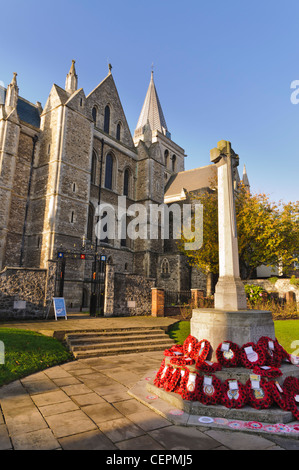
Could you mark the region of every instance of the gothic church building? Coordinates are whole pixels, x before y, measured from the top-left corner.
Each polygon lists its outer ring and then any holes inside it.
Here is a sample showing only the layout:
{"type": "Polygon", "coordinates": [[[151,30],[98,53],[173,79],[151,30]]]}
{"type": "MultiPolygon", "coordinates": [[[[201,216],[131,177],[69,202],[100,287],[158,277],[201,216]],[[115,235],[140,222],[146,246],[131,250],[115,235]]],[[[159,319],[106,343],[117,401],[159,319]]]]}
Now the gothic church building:
{"type": "MultiPolygon", "coordinates": [[[[131,134],[111,70],[101,83],[87,95],[82,88],[78,89],[78,78],[73,60],[64,88],[54,84],[44,107],[38,102],[33,104],[20,96],[16,73],[7,88],[0,88],[0,272],[7,266],[33,267],[47,269],[48,260],[56,260],[59,252],[80,252],[82,248],[102,254],[114,265],[115,271],[139,274],[156,280],[156,285],[178,291],[192,287],[202,288],[202,276],[192,270],[173,244],[168,245],[161,239],[137,239],[121,238],[96,240],[97,205],[104,202],[117,208],[119,196],[126,196],[126,204],[141,203],[148,209],[150,205],[185,201],[188,192],[208,187],[210,178],[215,174],[213,164],[185,172],[184,160],[186,156],[184,149],[172,140],[157,93],[152,72],[150,82],[134,135],[131,134]]],[[[87,306],[89,302],[92,262],[73,259],[68,262],[65,273],[66,285],[65,295],[68,305],[75,307],[87,306]]]]}

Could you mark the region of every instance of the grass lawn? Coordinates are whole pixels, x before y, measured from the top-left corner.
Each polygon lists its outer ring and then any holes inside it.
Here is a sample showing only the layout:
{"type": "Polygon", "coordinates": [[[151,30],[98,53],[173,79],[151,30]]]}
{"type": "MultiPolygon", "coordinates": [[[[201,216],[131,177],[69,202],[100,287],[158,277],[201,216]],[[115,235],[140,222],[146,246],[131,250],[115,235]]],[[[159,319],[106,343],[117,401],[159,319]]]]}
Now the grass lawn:
{"type": "MultiPolygon", "coordinates": [[[[296,320],[278,320],[274,321],[275,329],[276,336],[280,344],[285,348],[287,352],[295,354],[299,356],[299,321],[295,319],[296,320]]],[[[190,333],[190,321],[181,321],[171,326],[169,333],[169,335],[175,342],[182,345],[184,341],[190,333]]]]}
{"type": "Polygon", "coordinates": [[[0,328],[0,341],[4,342],[5,354],[5,360],[4,364],[0,364],[0,386],[2,385],[52,366],[54,366],[72,359],[72,356],[66,348],[57,340],[51,337],[48,337],[36,332],[26,330],[6,328],[0,328]]]}

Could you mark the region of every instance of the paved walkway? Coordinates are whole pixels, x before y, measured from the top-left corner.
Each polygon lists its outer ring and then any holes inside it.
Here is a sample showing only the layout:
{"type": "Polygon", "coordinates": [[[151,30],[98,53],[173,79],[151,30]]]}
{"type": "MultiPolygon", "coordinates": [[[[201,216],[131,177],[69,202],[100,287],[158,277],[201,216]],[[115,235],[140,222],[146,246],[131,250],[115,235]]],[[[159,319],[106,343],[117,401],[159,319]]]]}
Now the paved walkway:
{"type": "MultiPolygon", "coordinates": [[[[104,450],[108,451],[127,450],[169,451],[174,450],[262,450],[299,449],[299,439],[270,435],[265,437],[244,432],[215,429],[199,426],[189,427],[177,425],[153,411],[128,394],[129,390],[139,381],[160,367],[162,352],[145,353],[78,360],[54,367],[9,384],[0,388],[0,450],[52,450],[56,449],[71,450],[104,450]]],[[[48,322],[39,329],[36,322],[26,327],[31,329],[52,331],[48,322]]],[[[109,319],[109,327],[122,322],[129,323],[131,319],[115,319],[109,319]]],[[[89,319],[90,324],[103,321],[107,319],[89,319]]],[[[55,322],[56,328],[63,325],[59,322],[55,322]]],[[[69,329],[72,322],[67,319],[69,329]]],[[[146,322],[154,320],[142,319],[146,322]]]]}

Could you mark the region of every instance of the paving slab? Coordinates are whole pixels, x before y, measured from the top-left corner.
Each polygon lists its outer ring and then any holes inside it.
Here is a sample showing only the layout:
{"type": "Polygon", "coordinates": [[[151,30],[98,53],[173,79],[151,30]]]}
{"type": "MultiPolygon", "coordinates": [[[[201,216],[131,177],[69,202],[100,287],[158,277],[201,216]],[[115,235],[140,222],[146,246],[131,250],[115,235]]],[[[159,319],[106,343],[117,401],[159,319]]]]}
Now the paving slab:
{"type": "Polygon", "coordinates": [[[205,431],[205,435],[209,436],[231,450],[269,450],[276,445],[271,441],[263,437],[257,435],[247,434],[232,431],[222,430],[213,430],[205,431]]]}
{"type": "Polygon", "coordinates": [[[104,403],[89,405],[82,407],[82,409],[96,424],[100,426],[101,423],[115,419],[122,418],[122,414],[115,408],[110,404],[106,402],[107,403],[104,403]]]}
{"type": "Polygon", "coordinates": [[[67,412],[49,416],[45,418],[55,437],[60,438],[96,429],[97,427],[93,421],[81,410],[67,412]]]}
{"type": "Polygon", "coordinates": [[[45,450],[49,451],[52,450],[60,449],[61,447],[59,443],[55,437],[50,429],[45,429],[32,432],[27,432],[20,434],[12,436],[12,440],[13,444],[15,450],[20,450],[24,451],[29,450],[36,450],[40,451],[45,450]]]}
{"type": "Polygon", "coordinates": [[[161,443],[161,445],[169,450],[210,450],[215,449],[220,446],[221,443],[216,439],[198,430],[187,427],[177,426],[174,425],[169,427],[161,429],[155,429],[149,433],[152,438],[161,443]]]}
{"type": "Polygon", "coordinates": [[[128,419],[123,417],[118,419],[113,420],[104,422],[100,424],[100,429],[109,439],[115,443],[121,441],[137,437],[143,435],[145,435],[145,431],[128,419]]]}
{"type": "Polygon", "coordinates": [[[146,436],[142,436],[116,443],[117,448],[124,451],[129,450],[137,450],[135,451],[144,450],[153,451],[158,450],[162,451],[166,449],[165,448],[161,446],[158,442],[151,437],[147,435],[146,436]]]}
{"type": "Polygon", "coordinates": [[[78,450],[117,450],[117,447],[99,430],[94,430],[86,432],[79,433],[74,435],[59,439],[59,442],[62,448],[62,449],[71,451],[78,450]]]}

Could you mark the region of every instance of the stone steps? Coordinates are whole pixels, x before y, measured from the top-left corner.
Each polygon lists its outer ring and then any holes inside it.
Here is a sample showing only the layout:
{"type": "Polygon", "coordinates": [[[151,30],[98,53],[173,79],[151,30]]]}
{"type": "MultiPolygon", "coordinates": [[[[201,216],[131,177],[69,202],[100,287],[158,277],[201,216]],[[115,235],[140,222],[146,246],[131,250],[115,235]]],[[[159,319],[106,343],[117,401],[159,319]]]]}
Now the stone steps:
{"type": "Polygon", "coordinates": [[[112,355],[128,354],[130,353],[154,351],[161,351],[171,347],[174,343],[168,336],[163,329],[157,328],[139,328],[120,329],[100,330],[76,332],[68,332],[65,337],[66,342],[76,359],[83,358],[98,357],[112,355]]]}

